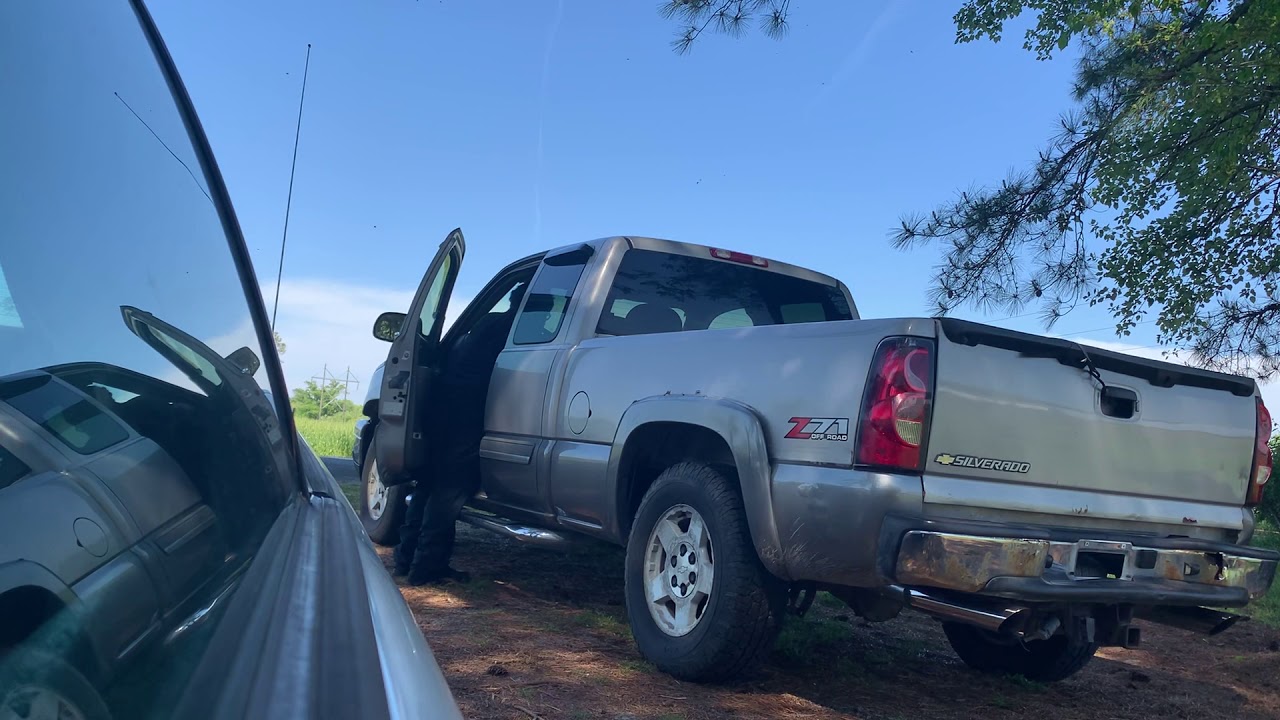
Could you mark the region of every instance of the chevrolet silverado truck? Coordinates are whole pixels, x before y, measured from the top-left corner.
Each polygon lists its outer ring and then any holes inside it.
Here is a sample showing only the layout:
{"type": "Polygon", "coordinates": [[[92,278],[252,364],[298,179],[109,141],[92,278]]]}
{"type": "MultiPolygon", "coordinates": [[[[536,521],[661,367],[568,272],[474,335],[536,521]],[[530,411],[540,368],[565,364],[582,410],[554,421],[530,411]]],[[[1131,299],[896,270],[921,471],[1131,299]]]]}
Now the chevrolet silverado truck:
{"type": "Polygon", "coordinates": [[[354,454],[365,478],[361,514],[373,540],[393,544],[407,494],[430,484],[434,428],[462,409],[432,406],[452,345],[490,313],[506,313],[506,344],[492,369],[479,457],[483,483],[462,520],[522,541],[552,545],[575,533],[625,545],[625,603],[639,653],[675,677],[707,682],[745,673],[766,654],[786,613],[805,611],[817,590],[830,591],[867,620],[886,620],[909,608],[935,616],[961,660],[974,668],[1053,682],[1081,670],[1100,646],[1132,647],[1140,642],[1138,618],[1216,634],[1240,618],[1221,609],[1243,607],[1269,590],[1280,554],[1249,546],[1256,505],[1271,473],[1270,418],[1253,381],[950,318],[861,319],[846,286],[826,275],[745,253],[649,238],[615,237],[566,247],[518,260],[500,272],[444,333],[443,317],[466,245],[455,230],[440,247],[407,313],[385,313],[373,331],[392,346],[365,407],[354,454]]]}

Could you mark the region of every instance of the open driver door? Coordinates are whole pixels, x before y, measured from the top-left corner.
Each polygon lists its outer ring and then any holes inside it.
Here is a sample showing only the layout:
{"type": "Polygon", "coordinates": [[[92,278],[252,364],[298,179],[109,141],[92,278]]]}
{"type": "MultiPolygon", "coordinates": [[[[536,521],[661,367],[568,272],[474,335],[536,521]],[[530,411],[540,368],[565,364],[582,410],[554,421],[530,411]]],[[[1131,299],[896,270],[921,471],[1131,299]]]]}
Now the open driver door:
{"type": "Polygon", "coordinates": [[[442,365],[441,339],[447,307],[465,251],[465,243],[461,229],[454,229],[440,246],[415,295],[407,315],[385,313],[375,322],[374,337],[392,342],[382,379],[374,441],[375,457],[382,482],[387,485],[396,485],[418,479],[427,468],[429,447],[431,442],[429,427],[431,397],[442,365]]]}

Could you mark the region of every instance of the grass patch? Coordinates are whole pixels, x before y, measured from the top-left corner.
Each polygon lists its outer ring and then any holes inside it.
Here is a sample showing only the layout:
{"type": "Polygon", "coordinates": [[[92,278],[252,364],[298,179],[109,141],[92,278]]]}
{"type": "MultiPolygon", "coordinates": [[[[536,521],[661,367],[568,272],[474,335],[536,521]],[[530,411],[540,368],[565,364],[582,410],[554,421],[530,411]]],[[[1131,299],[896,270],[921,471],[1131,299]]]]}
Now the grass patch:
{"type": "Polygon", "coordinates": [[[631,634],[629,626],[624,622],[613,616],[596,610],[586,609],[573,614],[570,621],[577,626],[621,637],[630,638],[631,634]]]}
{"type": "Polygon", "coordinates": [[[846,603],[829,592],[823,591],[818,593],[816,600],[816,604],[821,607],[834,610],[841,610],[847,607],[846,603]]]}
{"type": "Polygon", "coordinates": [[[821,649],[848,639],[850,634],[849,625],[832,620],[817,619],[806,620],[802,618],[788,617],[785,622],[774,646],[774,652],[780,659],[793,664],[805,664],[813,661],[821,649]]]}
{"type": "Polygon", "coordinates": [[[360,484],[339,485],[343,494],[354,509],[359,513],[361,498],[360,494],[363,488],[360,484]]]}
{"type": "Polygon", "coordinates": [[[354,444],[354,424],[360,415],[345,414],[318,419],[295,417],[295,422],[299,432],[318,456],[350,457],[354,444]]]}
{"type": "Polygon", "coordinates": [[[1005,677],[1009,684],[1018,688],[1023,691],[1039,693],[1048,690],[1047,685],[1041,682],[1029,679],[1021,675],[1006,675],[1005,677]]]}
{"type": "MultiPolygon", "coordinates": [[[[1269,593],[1249,606],[1248,612],[1256,620],[1273,627],[1280,627],[1280,581],[1272,586],[1269,593]]],[[[1260,523],[1251,543],[1256,546],[1280,551],[1280,529],[1269,523],[1260,523]]]]}
{"type": "Polygon", "coordinates": [[[645,674],[654,674],[658,672],[657,666],[644,660],[629,659],[621,662],[621,666],[630,671],[645,674]]]}

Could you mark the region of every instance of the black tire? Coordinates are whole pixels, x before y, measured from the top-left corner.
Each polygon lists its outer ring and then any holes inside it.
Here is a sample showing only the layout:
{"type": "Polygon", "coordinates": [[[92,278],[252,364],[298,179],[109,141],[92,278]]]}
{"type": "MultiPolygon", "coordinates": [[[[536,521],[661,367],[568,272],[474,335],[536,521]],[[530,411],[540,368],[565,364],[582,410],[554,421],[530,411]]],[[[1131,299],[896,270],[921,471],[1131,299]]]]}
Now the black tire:
{"type": "Polygon", "coordinates": [[[360,501],[359,516],[366,532],[372,541],[379,545],[393,547],[398,543],[400,529],[403,524],[407,506],[405,499],[411,491],[412,485],[404,484],[386,487],[385,506],[379,517],[373,518],[369,503],[369,487],[371,476],[376,467],[376,456],[372,442],[364,455],[360,481],[360,501]]]}
{"type": "Polygon", "coordinates": [[[751,540],[741,496],[734,484],[716,469],[696,463],[683,463],[672,466],[660,475],[642,499],[632,526],[626,552],[625,597],[630,625],[640,654],[662,670],[679,679],[697,682],[721,681],[749,673],[765,659],[780,628],[785,602],[785,587],[762,566],[751,540]],[[650,536],[656,524],[676,505],[688,505],[702,517],[714,551],[714,578],[702,614],[693,629],[683,636],[670,635],[659,626],[650,612],[643,579],[650,536]]]}
{"type": "Polygon", "coordinates": [[[95,688],[80,672],[54,654],[32,649],[17,648],[0,657],[0,715],[6,715],[8,710],[18,717],[24,717],[24,708],[29,709],[29,705],[36,693],[42,693],[47,699],[50,693],[56,694],[58,702],[71,706],[84,720],[110,720],[110,712],[95,688]]]}
{"type": "Polygon", "coordinates": [[[1097,644],[1084,642],[1064,634],[1054,636],[1046,640],[1023,643],[1016,640],[1005,641],[982,629],[963,624],[944,622],[943,628],[949,643],[964,663],[977,670],[995,674],[1019,675],[1031,680],[1042,682],[1056,682],[1070,677],[1087,665],[1098,648],[1097,644]]]}

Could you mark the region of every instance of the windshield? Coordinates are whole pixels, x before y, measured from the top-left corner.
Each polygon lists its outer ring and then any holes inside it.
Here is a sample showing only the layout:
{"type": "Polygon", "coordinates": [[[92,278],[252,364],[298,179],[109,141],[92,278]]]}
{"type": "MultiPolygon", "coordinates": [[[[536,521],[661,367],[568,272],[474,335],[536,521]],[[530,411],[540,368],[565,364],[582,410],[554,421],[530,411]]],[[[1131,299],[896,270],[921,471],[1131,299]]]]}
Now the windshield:
{"type": "Polygon", "coordinates": [[[81,3],[38,1],[0,3],[0,265],[0,626],[0,717],[37,717],[70,702],[56,717],[167,717],[222,619],[221,610],[293,487],[280,435],[250,414],[269,384],[265,367],[251,376],[232,372],[222,358],[245,347],[261,359],[274,349],[262,347],[207,174],[134,9],[125,1],[81,3]]]}

